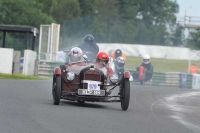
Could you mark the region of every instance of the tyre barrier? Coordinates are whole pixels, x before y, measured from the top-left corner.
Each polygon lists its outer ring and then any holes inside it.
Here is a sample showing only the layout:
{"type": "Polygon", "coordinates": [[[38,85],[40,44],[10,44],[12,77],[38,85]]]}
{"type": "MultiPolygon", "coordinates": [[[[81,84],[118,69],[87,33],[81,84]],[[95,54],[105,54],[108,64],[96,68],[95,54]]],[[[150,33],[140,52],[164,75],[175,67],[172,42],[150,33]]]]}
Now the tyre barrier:
{"type": "MultiPolygon", "coordinates": [[[[200,76],[193,75],[185,73],[177,72],[168,72],[164,73],[160,72],[154,72],[151,80],[147,82],[145,82],[145,85],[160,86],[178,87],[183,88],[196,89],[200,89],[200,76]]],[[[43,77],[52,77],[53,75],[53,71],[55,67],[60,67],[58,66],[65,64],[62,62],[53,62],[43,61],[39,61],[38,66],[38,76],[43,77]]],[[[141,83],[137,82],[134,81],[130,83],[134,85],[138,85],[141,83]]],[[[128,70],[131,74],[137,71],[134,70],[128,70]]]]}
{"type": "MultiPolygon", "coordinates": [[[[162,86],[177,87],[182,88],[186,88],[191,89],[192,87],[192,81],[193,75],[185,73],[177,72],[164,72],[166,73],[158,72],[154,72],[151,80],[147,82],[145,82],[145,85],[162,86]]],[[[137,82],[134,82],[133,80],[132,84],[134,85],[138,85],[141,83],[137,82]]],[[[131,74],[137,71],[134,70],[128,70],[131,74]]],[[[200,87],[199,88],[200,90],[200,87]]]]}

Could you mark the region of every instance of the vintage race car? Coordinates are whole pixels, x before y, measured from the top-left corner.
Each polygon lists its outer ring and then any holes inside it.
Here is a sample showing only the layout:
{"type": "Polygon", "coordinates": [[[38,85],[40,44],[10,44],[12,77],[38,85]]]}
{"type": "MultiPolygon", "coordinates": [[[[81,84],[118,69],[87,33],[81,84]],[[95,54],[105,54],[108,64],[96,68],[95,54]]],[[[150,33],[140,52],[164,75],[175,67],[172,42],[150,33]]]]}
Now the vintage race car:
{"type": "Polygon", "coordinates": [[[61,99],[73,101],[77,101],[78,103],[82,104],[86,101],[91,102],[121,102],[121,106],[122,110],[127,110],[129,106],[130,94],[130,84],[129,80],[130,76],[130,72],[126,71],[120,75],[122,77],[118,77],[120,76],[116,74],[109,75],[108,71],[108,67],[103,67],[97,63],[85,60],[83,61],[70,63],[65,65],[60,65],[60,67],[55,67],[54,69],[52,90],[53,100],[54,105],[59,105],[61,99]],[[116,90],[118,92],[116,95],[112,95],[113,90],[116,90]]]}

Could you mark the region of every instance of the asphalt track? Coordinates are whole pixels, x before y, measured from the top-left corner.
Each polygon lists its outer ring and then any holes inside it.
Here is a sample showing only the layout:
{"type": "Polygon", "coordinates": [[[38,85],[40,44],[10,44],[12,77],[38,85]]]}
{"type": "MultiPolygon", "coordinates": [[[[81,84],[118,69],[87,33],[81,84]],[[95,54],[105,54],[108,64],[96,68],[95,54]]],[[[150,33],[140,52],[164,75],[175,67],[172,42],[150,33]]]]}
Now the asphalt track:
{"type": "Polygon", "coordinates": [[[80,105],[75,102],[65,101],[61,101],[61,104],[57,106],[52,103],[51,87],[52,83],[51,80],[45,81],[12,80],[6,80],[0,79],[0,133],[200,133],[200,91],[196,90],[167,87],[141,86],[131,86],[131,97],[129,109],[126,111],[122,111],[119,103],[85,103],[84,105],[80,105]]]}

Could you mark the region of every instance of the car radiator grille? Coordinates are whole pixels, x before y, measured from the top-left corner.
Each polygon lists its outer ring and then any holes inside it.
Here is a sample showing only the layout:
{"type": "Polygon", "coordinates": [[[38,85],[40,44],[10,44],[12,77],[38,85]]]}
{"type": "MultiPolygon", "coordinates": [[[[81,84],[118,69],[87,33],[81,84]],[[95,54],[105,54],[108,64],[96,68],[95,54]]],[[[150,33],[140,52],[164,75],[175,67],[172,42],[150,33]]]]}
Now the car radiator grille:
{"type": "MultiPolygon", "coordinates": [[[[90,80],[97,81],[101,82],[101,76],[99,72],[93,70],[89,70],[85,72],[83,76],[83,80],[90,80]]],[[[87,89],[87,83],[84,83],[83,85],[83,89],[87,89]]]]}

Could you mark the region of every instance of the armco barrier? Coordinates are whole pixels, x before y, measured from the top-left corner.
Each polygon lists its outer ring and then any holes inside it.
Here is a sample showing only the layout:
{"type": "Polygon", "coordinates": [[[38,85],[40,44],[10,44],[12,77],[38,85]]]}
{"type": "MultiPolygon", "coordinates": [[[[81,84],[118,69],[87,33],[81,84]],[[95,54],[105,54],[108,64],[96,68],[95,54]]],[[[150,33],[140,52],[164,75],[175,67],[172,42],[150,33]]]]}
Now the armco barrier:
{"type": "Polygon", "coordinates": [[[187,87],[185,88],[189,88],[192,89],[192,81],[193,75],[189,74],[187,76],[187,87]]]}
{"type": "MultiPolygon", "coordinates": [[[[154,72],[151,81],[145,83],[145,85],[160,86],[168,86],[184,88],[192,88],[192,76],[191,74],[187,74],[186,79],[183,79],[183,73],[177,72],[168,72],[164,73],[160,72],[154,72]],[[185,85],[183,85],[184,83],[182,82],[186,82],[185,85]]],[[[53,75],[53,71],[55,67],[60,67],[58,66],[65,63],[61,62],[53,62],[43,61],[39,61],[38,68],[38,75],[41,77],[52,77],[53,75]]],[[[134,81],[130,83],[134,85],[139,85],[139,82],[134,82],[134,81]]],[[[137,71],[134,70],[127,70],[132,74],[137,71]]]]}
{"type": "Polygon", "coordinates": [[[200,89],[200,74],[194,74],[192,77],[192,89],[200,89]]]}
{"type": "Polygon", "coordinates": [[[187,86],[187,73],[180,73],[180,88],[186,88],[187,86]]]}
{"type": "Polygon", "coordinates": [[[53,75],[53,71],[55,67],[59,67],[61,64],[65,64],[62,62],[55,62],[43,61],[39,61],[38,68],[38,75],[41,77],[52,77],[53,75]]]}
{"type": "MultiPolygon", "coordinates": [[[[181,79],[181,73],[179,72],[168,72],[164,73],[158,72],[154,72],[153,75],[152,79],[144,84],[147,84],[145,85],[161,86],[169,86],[173,87],[188,88],[192,88],[192,76],[191,74],[187,74],[187,79],[185,81],[186,86],[180,85],[184,83],[183,82],[181,79]]],[[[139,82],[132,82],[132,84],[137,85],[139,85],[139,82]]],[[[133,70],[129,70],[131,73],[131,74],[137,71],[133,70]]]]}
{"type": "Polygon", "coordinates": [[[184,73],[180,73],[180,88],[192,88],[192,80],[193,76],[190,74],[184,73]]]}

